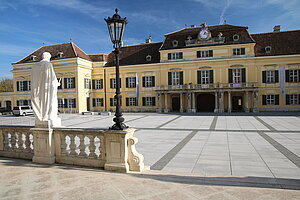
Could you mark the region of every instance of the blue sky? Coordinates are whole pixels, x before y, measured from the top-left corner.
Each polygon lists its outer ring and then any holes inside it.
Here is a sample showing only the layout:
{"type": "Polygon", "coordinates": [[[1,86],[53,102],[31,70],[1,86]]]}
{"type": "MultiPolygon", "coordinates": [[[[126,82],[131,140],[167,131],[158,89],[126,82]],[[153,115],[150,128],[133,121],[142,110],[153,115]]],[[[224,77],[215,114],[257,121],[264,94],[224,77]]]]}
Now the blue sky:
{"type": "Polygon", "coordinates": [[[154,41],[163,41],[165,34],[184,28],[187,25],[199,25],[205,22],[209,25],[223,24],[224,20],[229,24],[248,26],[250,33],[271,32],[274,25],[281,25],[282,31],[300,29],[300,0],[0,0],[0,78],[7,77],[12,79],[11,65],[29,54],[44,44],[47,45],[70,42],[70,39],[88,54],[105,53],[109,53],[112,49],[112,45],[110,41],[105,21],[103,19],[113,15],[115,7],[119,7],[119,14],[123,17],[127,17],[129,22],[125,30],[124,45],[129,45],[143,43],[147,37],[151,34],[154,41]]]}

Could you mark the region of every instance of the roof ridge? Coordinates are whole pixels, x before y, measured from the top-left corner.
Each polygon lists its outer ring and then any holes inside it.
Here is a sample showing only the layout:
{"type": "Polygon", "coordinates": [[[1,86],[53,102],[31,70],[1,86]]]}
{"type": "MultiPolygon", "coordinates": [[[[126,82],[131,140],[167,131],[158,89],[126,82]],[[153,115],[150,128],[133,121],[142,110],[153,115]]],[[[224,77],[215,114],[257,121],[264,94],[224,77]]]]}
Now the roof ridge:
{"type": "Polygon", "coordinates": [[[300,29],[296,29],[298,30],[291,30],[283,31],[273,32],[275,31],[271,32],[257,33],[252,33],[251,35],[267,34],[275,34],[279,33],[292,32],[300,31],[300,29]]]}
{"type": "Polygon", "coordinates": [[[163,43],[161,42],[152,42],[150,43],[144,43],[131,45],[120,47],[123,48],[135,46],[147,45],[154,44],[163,43]]]}
{"type": "Polygon", "coordinates": [[[75,55],[75,57],[78,57],[78,55],[74,47],[74,43],[72,42],[70,42],[71,45],[75,55]]]}

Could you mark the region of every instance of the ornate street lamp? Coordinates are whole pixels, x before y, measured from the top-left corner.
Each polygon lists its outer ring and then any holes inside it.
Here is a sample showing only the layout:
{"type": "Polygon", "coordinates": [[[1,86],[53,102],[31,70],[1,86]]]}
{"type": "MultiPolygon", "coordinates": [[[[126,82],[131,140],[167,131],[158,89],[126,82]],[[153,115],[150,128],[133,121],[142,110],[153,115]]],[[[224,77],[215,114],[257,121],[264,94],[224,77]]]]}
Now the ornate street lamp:
{"type": "Polygon", "coordinates": [[[112,52],[115,54],[116,66],[116,94],[113,99],[116,99],[116,107],[115,118],[112,120],[116,123],[109,129],[116,130],[122,130],[125,128],[129,128],[123,123],[125,119],[121,116],[123,115],[121,109],[120,104],[121,100],[120,89],[119,67],[119,55],[120,51],[119,50],[122,45],[122,39],[124,31],[124,29],[127,23],[127,21],[126,17],[122,19],[118,13],[118,9],[116,7],[115,12],[116,12],[112,17],[112,18],[108,17],[107,19],[103,19],[106,21],[108,28],[111,40],[113,44],[114,49],[116,49],[112,52]]]}

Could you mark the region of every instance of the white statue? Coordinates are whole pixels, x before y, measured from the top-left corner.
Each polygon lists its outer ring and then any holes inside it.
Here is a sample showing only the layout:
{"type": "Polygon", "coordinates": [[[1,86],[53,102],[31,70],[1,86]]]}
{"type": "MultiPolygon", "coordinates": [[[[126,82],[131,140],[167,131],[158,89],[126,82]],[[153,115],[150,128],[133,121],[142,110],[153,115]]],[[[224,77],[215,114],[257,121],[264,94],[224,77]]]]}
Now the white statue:
{"type": "Polygon", "coordinates": [[[36,127],[40,126],[43,127],[50,127],[61,126],[61,119],[56,115],[58,114],[57,89],[60,84],[58,81],[54,71],[53,66],[50,62],[51,54],[48,52],[43,52],[43,59],[38,63],[32,67],[31,78],[31,101],[32,107],[36,117],[36,127]]]}

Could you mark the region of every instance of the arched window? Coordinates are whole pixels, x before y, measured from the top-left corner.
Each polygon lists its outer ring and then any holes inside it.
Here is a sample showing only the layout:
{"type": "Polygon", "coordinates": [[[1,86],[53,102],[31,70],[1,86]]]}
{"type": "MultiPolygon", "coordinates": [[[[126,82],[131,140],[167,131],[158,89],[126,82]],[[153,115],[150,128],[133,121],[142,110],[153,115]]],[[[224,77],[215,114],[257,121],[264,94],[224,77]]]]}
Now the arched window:
{"type": "Polygon", "coordinates": [[[267,46],[266,48],[265,46],[265,53],[271,53],[271,46],[267,46]]]}
{"type": "Polygon", "coordinates": [[[151,55],[147,55],[146,57],[146,61],[149,62],[150,62],[152,58],[151,55]]]}
{"type": "Polygon", "coordinates": [[[172,43],[173,47],[177,47],[178,45],[178,41],[177,40],[173,40],[172,43]]]}
{"type": "Polygon", "coordinates": [[[238,41],[239,39],[239,35],[235,34],[233,37],[233,41],[238,41]]]}

